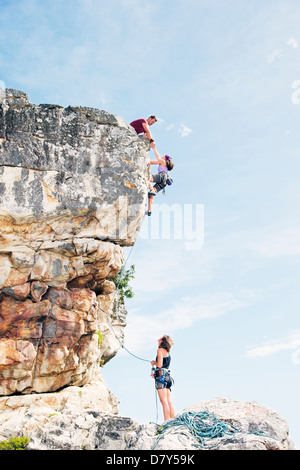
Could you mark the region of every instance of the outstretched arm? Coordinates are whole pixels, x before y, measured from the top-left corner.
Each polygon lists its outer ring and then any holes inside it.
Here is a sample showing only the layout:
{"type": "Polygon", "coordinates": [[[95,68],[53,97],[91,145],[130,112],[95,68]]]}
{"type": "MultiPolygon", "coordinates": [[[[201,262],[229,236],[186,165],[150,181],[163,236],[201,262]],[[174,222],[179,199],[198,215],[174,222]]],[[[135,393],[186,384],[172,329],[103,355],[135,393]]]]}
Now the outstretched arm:
{"type": "Polygon", "coordinates": [[[152,164],[162,164],[165,162],[163,161],[162,161],[161,157],[157,151],[156,148],[156,146],[153,142],[151,145],[152,150],[153,149],[155,156],[157,160],[158,161],[150,162],[152,164]]]}
{"type": "Polygon", "coordinates": [[[148,138],[148,139],[153,141],[152,135],[151,134],[147,123],[142,123],[142,125],[148,138]]]}

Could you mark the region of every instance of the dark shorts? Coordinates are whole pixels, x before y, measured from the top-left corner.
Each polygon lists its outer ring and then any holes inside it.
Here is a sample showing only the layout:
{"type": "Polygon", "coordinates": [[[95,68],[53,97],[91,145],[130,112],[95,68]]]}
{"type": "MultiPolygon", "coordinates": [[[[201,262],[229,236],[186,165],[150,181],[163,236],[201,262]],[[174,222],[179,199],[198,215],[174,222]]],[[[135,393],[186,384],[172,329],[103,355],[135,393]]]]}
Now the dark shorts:
{"type": "Polygon", "coordinates": [[[155,388],[157,389],[161,389],[166,388],[170,390],[171,390],[172,384],[173,386],[174,381],[170,375],[171,374],[167,374],[164,378],[164,380],[162,381],[158,380],[158,376],[156,379],[155,377],[155,388]]]}
{"type": "Polygon", "coordinates": [[[162,382],[155,381],[155,388],[157,389],[161,389],[166,388],[171,390],[171,384],[166,382],[164,383],[160,383],[162,382]]]}
{"type": "Polygon", "coordinates": [[[161,173],[153,175],[152,174],[153,180],[153,182],[155,182],[154,188],[156,189],[157,193],[163,189],[166,185],[167,176],[166,173],[161,173]]]}

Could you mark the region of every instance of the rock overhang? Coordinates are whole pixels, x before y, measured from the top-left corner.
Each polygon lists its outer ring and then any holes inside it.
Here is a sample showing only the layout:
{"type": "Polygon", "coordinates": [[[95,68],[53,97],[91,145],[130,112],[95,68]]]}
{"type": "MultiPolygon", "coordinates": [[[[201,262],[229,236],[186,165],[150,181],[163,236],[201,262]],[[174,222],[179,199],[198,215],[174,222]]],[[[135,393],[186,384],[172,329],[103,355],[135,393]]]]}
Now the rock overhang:
{"type": "MultiPolygon", "coordinates": [[[[18,232],[17,226],[37,223],[44,227],[51,227],[57,240],[60,224],[72,226],[72,230],[64,231],[64,238],[85,236],[115,242],[122,246],[130,246],[135,242],[144,215],[147,192],[147,165],[149,158],[146,146],[131,127],[120,117],[95,108],[76,106],[63,107],[49,104],[34,105],[29,102],[27,94],[17,90],[7,89],[0,107],[0,221],[6,226],[11,223],[10,232],[18,232]]],[[[7,231],[1,232],[1,240],[5,239],[7,231]]],[[[51,239],[51,230],[47,231],[51,239]]]]}

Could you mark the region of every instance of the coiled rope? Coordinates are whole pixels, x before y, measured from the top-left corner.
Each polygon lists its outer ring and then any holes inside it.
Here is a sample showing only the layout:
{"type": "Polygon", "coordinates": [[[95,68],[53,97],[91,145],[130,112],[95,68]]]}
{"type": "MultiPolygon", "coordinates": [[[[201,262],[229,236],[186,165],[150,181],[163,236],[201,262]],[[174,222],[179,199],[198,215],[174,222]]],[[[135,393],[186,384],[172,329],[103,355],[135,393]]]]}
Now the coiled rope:
{"type": "Polygon", "coordinates": [[[187,435],[187,430],[195,439],[193,446],[208,450],[218,446],[220,439],[227,435],[230,440],[238,433],[248,434],[252,434],[274,439],[273,437],[268,435],[262,431],[251,431],[245,432],[240,430],[231,424],[224,421],[216,417],[213,413],[205,411],[201,412],[192,412],[188,411],[174,418],[169,420],[163,425],[159,427],[157,431],[158,437],[153,444],[152,449],[153,450],[161,439],[165,437],[166,433],[173,431],[175,427],[182,432],[180,433],[187,435]],[[211,443],[211,439],[218,439],[217,442],[211,443]]]}

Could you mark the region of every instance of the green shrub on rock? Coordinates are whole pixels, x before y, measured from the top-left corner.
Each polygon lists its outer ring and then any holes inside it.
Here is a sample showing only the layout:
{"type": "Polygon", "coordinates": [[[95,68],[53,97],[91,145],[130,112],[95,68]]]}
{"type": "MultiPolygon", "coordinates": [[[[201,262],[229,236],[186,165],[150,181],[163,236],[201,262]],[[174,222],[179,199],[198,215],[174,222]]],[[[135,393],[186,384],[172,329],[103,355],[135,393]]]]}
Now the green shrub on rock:
{"type": "Polygon", "coordinates": [[[24,450],[27,446],[29,442],[29,438],[25,436],[24,436],[20,438],[16,437],[11,438],[7,440],[0,441],[0,450],[24,450]]]}

